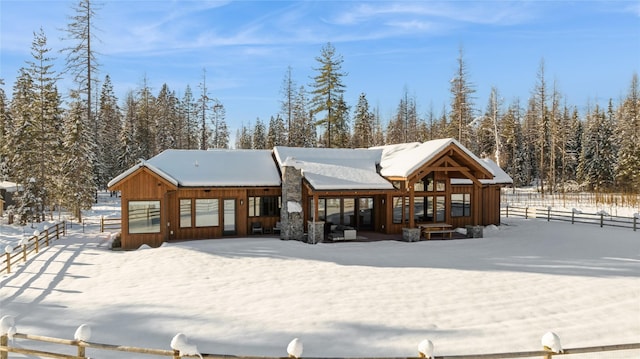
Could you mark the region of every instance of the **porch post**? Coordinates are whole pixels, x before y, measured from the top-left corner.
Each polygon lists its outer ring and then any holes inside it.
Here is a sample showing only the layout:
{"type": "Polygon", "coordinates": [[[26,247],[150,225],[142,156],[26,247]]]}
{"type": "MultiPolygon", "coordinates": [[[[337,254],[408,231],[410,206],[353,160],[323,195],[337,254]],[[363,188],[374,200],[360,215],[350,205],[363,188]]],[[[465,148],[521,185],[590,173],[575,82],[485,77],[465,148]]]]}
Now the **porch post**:
{"type": "Polygon", "coordinates": [[[415,215],[414,194],[414,186],[409,184],[408,182],[406,183],[410,186],[409,191],[409,218],[408,227],[410,228],[414,228],[415,226],[415,218],[414,220],[415,215]]]}
{"type": "Polygon", "coordinates": [[[473,211],[473,225],[480,225],[480,220],[482,217],[483,205],[481,199],[481,188],[480,184],[474,181],[473,190],[473,202],[474,202],[472,207],[473,211]]]}

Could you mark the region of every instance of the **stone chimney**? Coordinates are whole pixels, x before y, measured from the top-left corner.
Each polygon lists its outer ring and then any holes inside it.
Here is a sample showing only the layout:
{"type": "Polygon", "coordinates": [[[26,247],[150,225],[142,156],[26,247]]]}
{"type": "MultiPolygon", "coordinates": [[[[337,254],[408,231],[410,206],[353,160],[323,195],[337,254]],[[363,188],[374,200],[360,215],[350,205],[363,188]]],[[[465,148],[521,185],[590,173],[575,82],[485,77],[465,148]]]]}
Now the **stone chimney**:
{"type": "Polygon", "coordinates": [[[302,173],[300,169],[295,166],[296,160],[292,158],[288,158],[283,162],[282,173],[282,207],[280,216],[281,226],[280,238],[283,240],[303,240],[304,236],[303,213],[302,192],[302,173]]]}

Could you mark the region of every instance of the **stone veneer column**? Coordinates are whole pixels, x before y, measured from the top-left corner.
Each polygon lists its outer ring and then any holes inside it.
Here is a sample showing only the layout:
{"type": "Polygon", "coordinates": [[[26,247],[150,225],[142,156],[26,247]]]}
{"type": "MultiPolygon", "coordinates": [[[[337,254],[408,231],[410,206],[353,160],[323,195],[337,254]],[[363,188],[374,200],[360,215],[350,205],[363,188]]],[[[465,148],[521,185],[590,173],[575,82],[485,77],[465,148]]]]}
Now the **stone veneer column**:
{"type": "Polygon", "coordinates": [[[282,197],[281,220],[281,231],[280,238],[284,240],[303,240],[304,234],[303,212],[302,193],[302,177],[301,170],[294,166],[295,160],[288,159],[283,163],[282,178],[282,197]]]}

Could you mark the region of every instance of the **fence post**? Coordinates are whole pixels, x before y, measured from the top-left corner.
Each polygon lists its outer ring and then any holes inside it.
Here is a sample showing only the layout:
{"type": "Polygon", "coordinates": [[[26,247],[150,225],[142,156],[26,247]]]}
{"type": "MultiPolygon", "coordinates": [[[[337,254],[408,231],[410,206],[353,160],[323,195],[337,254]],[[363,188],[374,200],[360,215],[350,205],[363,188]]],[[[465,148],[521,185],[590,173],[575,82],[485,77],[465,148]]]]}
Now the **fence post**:
{"type": "Polygon", "coordinates": [[[528,219],[528,207],[525,207],[525,219],[528,219]]]}
{"type": "Polygon", "coordinates": [[[506,216],[508,219],[509,213],[509,206],[507,203],[506,208],[506,216]]]}
{"type": "Polygon", "coordinates": [[[572,209],[572,211],[571,224],[574,224],[575,212],[576,211],[572,209]]]}
{"type": "Polygon", "coordinates": [[[172,358],[175,359],[181,359],[181,357],[178,350],[174,350],[174,353],[172,358]]]}
{"type": "Polygon", "coordinates": [[[11,253],[7,252],[6,253],[6,258],[7,268],[7,272],[8,274],[11,273],[11,269],[10,268],[11,264],[10,261],[11,257],[11,253]]]}
{"type": "Polygon", "coordinates": [[[634,219],[633,222],[633,230],[636,231],[637,227],[637,221],[638,217],[636,216],[634,216],[633,219],[634,219]]]}
{"type": "Polygon", "coordinates": [[[102,214],[100,222],[100,231],[101,233],[104,232],[104,217],[102,214]]]}
{"type": "Polygon", "coordinates": [[[23,255],[23,262],[25,262],[26,264],[27,258],[27,252],[28,240],[25,244],[22,240],[21,242],[23,255]]]}
{"type": "Polygon", "coordinates": [[[34,235],[35,243],[35,251],[37,255],[39,252],[39,239],[37,235],[34,235]]]}
{"type": "MultiPolygon", "coordinates": [[[[0,338],[0,347],[2,347],[6,348],[8,345],[8,335],[1,335],[0,338]]],[[[8,351],[0,351],[0,359],[8,359],[8,351]]]]}
{"type": "Polygon", "coordinates": [[[604,211],[601,211],[600,214],[600,226],[602,229],[603,225],[604,211]]]}
{"type": "Polygon", "coordinates": [[[45,232],[45,241],[47,248],[49,245],[49,229],[46,225],[44,228],[45,232]]]}
{"type": "Polygon", "coordinates": [[[79,357],[85,358],[85,347],[79,344],[77,346],[78,349],[77,354],[78,358],[79,357]]]}
{"type": "Polygon", "coordinates": [[[548,206],[547,209],[547,221],[549,222],[550,220],[550,216],[551,206],[548,206]]]}

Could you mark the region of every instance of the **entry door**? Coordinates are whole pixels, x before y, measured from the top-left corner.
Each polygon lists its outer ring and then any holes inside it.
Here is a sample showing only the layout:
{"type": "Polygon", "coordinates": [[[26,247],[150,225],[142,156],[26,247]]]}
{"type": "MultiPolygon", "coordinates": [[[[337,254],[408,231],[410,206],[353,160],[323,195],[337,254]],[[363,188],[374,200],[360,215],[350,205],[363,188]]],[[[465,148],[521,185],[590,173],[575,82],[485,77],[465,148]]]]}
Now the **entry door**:
{"type": "Polygon", "coordinates": [[[373,229],[374,201],[372,197],[362,197],[358,199],[358,208],[359,216],[358,221],[359,229],[373,229]]]}
{"type": "Polygon", "coordinates": [[[445,196],[426,196],[425,199],[425,206],[426,214],[425,218],[426,222],[444,222],[446,219],[446,200],[445,196]]]}
{"type": "Polygon", "coordinates": [[[232,235],[236,234],[236,199],[224,199],[223,204],[223,235],[232,235]]]}

